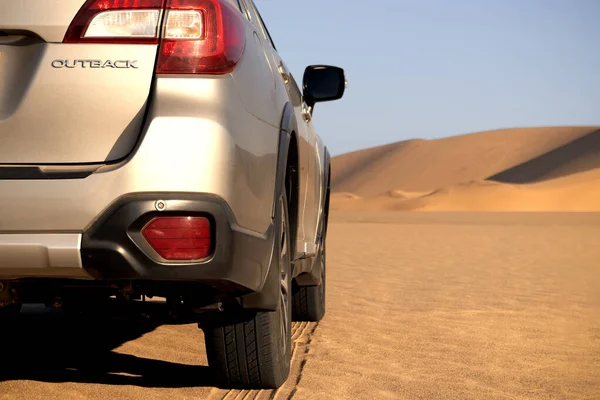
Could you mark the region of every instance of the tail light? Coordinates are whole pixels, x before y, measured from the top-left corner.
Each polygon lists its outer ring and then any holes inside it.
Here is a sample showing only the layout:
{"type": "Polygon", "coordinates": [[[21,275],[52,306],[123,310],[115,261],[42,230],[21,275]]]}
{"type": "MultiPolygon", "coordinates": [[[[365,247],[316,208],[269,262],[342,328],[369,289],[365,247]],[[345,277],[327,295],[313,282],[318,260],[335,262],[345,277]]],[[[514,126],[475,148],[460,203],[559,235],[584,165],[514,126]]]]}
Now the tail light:
{"type": "Polygon", "coordinates": [[[111,43],[134,44],[157,44],[161,11],[163,9],[165,0],[88,0],[81,8],[68,29],[63,42],[68,43],[111,43]]]}
{"type": "Polygon", "coordinates": [[[142,230],[142,235],[151,247],[163,258],[170,261],[188,261],[201,260],[205,258],[210,254],[211,242],[211,227],[210,222],[207,218],[201,217],[159,217],[150,221],[142,230]]]}
{"type": "Polygon", "coordinates": [[[217,0],[167,0],[167,8],[156,70],[160,74],[226,74],[232,71],[240,60],[245,47],[245,30],[241,13],[225,2],[217,0]]]}
{"type": "Polygon", "coordinates": [[[154,44],[160,43],[156,71],[160,74],[227,74],[233,70],[241,58],[245,47],[245,28],[242,14],[225,1],[221,0],[88,0],[79,11],[68,29],[63,42],[68,43],[154,44]]]}

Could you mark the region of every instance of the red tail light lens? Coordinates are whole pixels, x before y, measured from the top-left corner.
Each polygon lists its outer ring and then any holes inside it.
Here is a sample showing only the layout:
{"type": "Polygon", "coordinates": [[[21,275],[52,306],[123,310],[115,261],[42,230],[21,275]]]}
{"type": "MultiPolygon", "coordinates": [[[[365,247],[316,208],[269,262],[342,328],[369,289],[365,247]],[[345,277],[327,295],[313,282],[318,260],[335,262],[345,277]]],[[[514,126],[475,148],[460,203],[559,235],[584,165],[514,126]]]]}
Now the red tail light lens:
{"type": "Polygon", "coordinates": [[[161,17],[163,26],[156,71],[161,74],[228,74],[235,68],[242,56],[245,46],[245,23],[241,12],[223,0],[87,0],[75,17],[64,37],[63,43],[159,44],[161,17]]]}
{"type": "Polygon", "coordinates": [[[78,12],[67,31],[63,43],[103,43],[154,44],[158,43],[158,33],[161,10],[163,9],[165,0],[88,0],[78,12]]]}
{"type": "Polygon", "coordinates": [[[210,221],[203,217],[160,217],[152,220],[142,230],[142,234],[145,239],[150,245],[162,258],[172,261],[186,261],[201,260],[205,258],[210,254],[211,240],[211,228],[210,221]]]}
{"type": "Polygon", "coordinates": [[[157,64],[156,72],[160,74],[226,74],[231,72],[240,60],[245,47],[245,28],[241,13],[225,2],[217,0],[167,0],[167,8],[157,64]]]}

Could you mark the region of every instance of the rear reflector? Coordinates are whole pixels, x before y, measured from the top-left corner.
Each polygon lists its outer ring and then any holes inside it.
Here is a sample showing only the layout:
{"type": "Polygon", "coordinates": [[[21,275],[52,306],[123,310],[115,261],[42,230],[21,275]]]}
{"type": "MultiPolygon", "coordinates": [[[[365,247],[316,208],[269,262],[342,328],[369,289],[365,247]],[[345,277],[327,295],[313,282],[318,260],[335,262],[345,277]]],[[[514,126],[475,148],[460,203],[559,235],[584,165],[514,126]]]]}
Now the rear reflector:
{"type": "Polygon", "coordinates": [[[163,258],[170,261],[188,261],[201,260],[205,258],[210,254],[211,240],[211,227],[210,222],[207,218],[201,217],[159,217],[150,221],[142,230],[142,235],[153,249],[163,258]]]}

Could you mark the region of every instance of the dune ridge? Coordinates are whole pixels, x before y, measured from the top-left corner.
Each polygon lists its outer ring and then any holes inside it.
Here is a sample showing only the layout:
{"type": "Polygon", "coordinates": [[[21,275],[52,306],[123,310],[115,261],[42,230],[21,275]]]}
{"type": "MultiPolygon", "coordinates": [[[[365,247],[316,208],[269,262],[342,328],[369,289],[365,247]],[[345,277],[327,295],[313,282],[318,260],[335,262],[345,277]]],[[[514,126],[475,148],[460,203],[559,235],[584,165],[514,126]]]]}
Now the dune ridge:
{"type": "Polygon", "coordinates": [[[475,133],[434,140],[412,140],[395,143],[334,157],[332,163],[332,210],[456,211],[600,211],[600,139],[600,129],[596,127],[545,127],[505,129],[475,133]]]}

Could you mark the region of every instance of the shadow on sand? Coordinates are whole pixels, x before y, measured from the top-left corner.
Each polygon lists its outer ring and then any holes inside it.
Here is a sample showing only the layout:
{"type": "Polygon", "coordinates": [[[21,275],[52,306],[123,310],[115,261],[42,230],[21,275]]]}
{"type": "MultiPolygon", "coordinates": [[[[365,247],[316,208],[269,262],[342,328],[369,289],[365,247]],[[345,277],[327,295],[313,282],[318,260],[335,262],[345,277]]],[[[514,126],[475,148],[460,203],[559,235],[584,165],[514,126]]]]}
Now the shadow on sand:
{"type": "Polygon", "coordinates": [[[531,183],[553,179],[577,173],[586,171],[600,167],[600,130],[597,130],[540,156],[487,178],[489,180],[505,183],[522,184],[531,183]]]}
{"type": "Polygon", "coordinates": [[[125,342],[133,340],[155,329],[159,325],[138,321],[134,322],[105,317],[95,319],[78,316],[68,316],[59,312],[40,311],[34,312],[26,310],[8,326],[4,325],[0,331],[0,340],[2,351],[2,368],[0,368],[0,381],[19,380],[29,380],[45,382],[65,382],[92,383],[112,385],[133,385],[143,387],[160,388],[213,386],[215,381],[207,366],[186,365],[116,353],[113,350],[125,342]]]}

